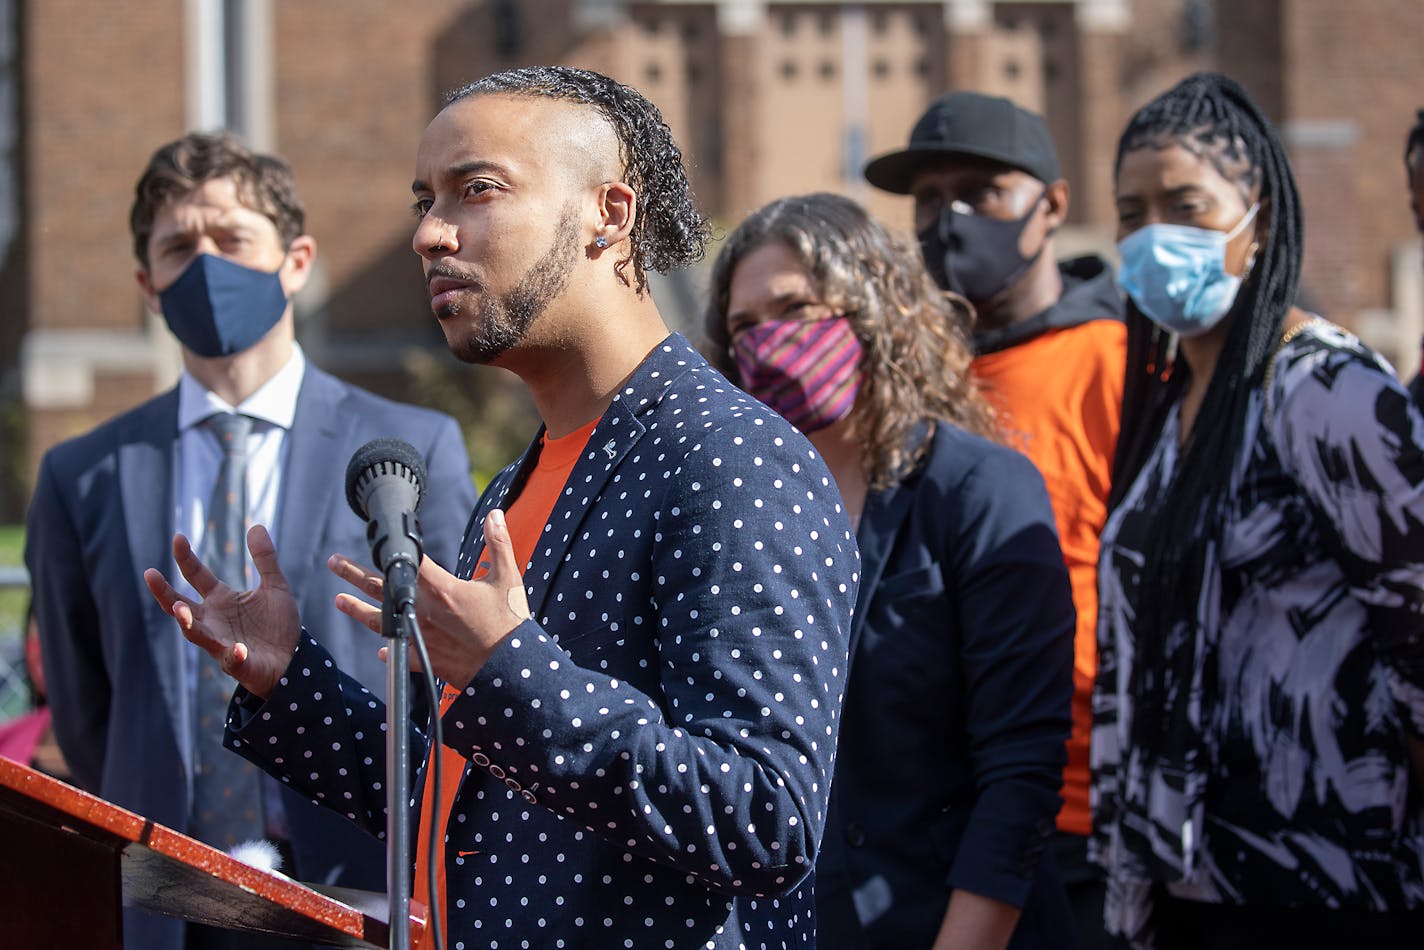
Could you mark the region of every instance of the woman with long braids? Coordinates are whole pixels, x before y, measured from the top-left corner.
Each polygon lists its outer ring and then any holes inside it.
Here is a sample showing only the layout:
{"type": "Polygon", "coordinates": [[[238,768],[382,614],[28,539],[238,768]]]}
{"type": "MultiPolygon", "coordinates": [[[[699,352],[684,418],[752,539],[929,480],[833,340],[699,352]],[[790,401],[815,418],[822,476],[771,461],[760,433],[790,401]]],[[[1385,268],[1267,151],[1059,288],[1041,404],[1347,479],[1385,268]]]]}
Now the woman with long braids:
{"type": "Polygon", "coordinates": [[[1424,942],[1424,800],[1409,759],[1424,716],[1424,420],[1384,363],[1350,334],[1295,307],[1303,246],[1301,205],[1283,147],[1269,123],[1237,84],[1221,76],[1197,74],[1150,102],[1132,118],[1119,143],[1115,170],[1122,286],[1128,297],[1129,350],[1122,433],[1100,563],[1100,655],[1092,746],[1097,854],[1108,873],[1107,927],[1141,947],[1398,947],[1424,942]]]}
{"type": "Polygon", "coordinates": [[[800,428],[827,462],[857,530],[861,567],[828,825],[817,867],[816,898],[819,945],[846,950],[956,948],[963,950],[1072,946],[1071,917],[1058,875],[1040,859],[1057,811],[1069,727],[1074,608],[1043,479],[1026,457],[993,442],[995,421],[969,375],[970,354],[963,332],[969,305],[935,288],[918,255],[845,197],[817,194],[778,200],[752,214],[726,241],[714,268],[707,328],[719,364],[730,377],[800,428]]]}

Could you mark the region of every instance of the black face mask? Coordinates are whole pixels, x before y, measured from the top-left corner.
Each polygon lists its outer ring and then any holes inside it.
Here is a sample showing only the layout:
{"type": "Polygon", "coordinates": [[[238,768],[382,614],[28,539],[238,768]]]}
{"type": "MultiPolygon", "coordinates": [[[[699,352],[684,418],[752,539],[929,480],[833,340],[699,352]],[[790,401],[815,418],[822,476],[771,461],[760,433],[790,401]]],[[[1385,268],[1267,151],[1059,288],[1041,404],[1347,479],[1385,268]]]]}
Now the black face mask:
{"type": "Polygon", "coordinates": [[[923,256],[930,274],[942,289],[960,294],[976,305],[990,300],[1021,277],[1042,253],[1043,245],[1028,259],[1019,252],[1019,238],[1042,199],[1041,195],[1021,219],[1003,221],[944,208],[935,222],[918,234],[923,256]]]}

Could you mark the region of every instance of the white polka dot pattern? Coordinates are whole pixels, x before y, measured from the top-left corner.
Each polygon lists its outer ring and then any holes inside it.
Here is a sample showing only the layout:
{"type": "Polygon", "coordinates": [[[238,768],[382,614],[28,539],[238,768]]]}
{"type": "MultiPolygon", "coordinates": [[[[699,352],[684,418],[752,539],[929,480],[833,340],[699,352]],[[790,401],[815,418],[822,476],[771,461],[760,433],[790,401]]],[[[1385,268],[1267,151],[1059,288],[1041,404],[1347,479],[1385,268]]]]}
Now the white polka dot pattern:
{"type": "MultiPolygon", "coordinates": [[[[803,947],[815,944],[810,872],[822,832],[845,674],[847,641],[859,556],[831,476],[805,440],[780,418],[724,381],[676,334],[650,356],[606,412],[570,477],[524,575],[534,618],[514,631],[444,716],[445,742],[471,759],[451,815],[446,845],[450,947],[803,947]]],[[[286,679],[256,714],[235,706],[243,721],[229,743],[373,831],[384,828],[382,709],[355,682],[340,676],[314,641],[304,640],[286,679]]],[[[527,458],[491,483],[473,521],[517,491],[527,458]]],[[[471,531],[457,570],[469,577],[483,540],[471,531]]]]}

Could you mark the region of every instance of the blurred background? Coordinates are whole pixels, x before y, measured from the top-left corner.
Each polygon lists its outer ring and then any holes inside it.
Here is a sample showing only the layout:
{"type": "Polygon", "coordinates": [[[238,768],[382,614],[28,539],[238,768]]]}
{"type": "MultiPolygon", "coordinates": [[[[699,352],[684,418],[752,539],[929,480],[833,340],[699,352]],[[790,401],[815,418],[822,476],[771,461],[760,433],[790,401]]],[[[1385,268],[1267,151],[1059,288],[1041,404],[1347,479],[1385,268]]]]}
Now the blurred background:
{"type": "MultiPolygon", "coordinates": [[[[966,88],[1006,95],[1046,116],[1072,188],[1071,225],[1059,239],[1061,253],[1113,252],[1112,161],[1118,134],[1134,109],[1190,71],[1218,69],[1240,80],[1279,126],[1303,191],[1307,230],[1304,303],[1363,336],[1408,379],[1417,368],[1424,313],[1424,267],[1409,208],[1402,157],[1405,137],[1424,101],[1424,0],[950,0],[841,3],[750,0],[472,0],[412,4],[387,0],[0,0],[0,655],[0,721],[24,709],[20,633],[28,593],[19,551],[30,482],[43,450],[173,385],[179,369],[178,348],[137,294],[127,220],[134,182],[153,149],[191,129],[230,128],[292,162],[319,248],[317,277],[298,300],[298,335],[310,359],[342,377],[394,397],[441,408],[461,419],[480,483],[522,450],[537,421],[513,378],[497,370],[469,371],[454,362],[429,311],[410,239],[409,192],[415,144],[446,90],[499,68],[556,62],[596,69],[637,87],[659,105],[686,153],[699,201],[724,231],[765,201],[787,194],[826,189],[857,197],[892,226],[909,227],[909,202],[876,192],[859,179],[866,157],[903,145],[919,112],[945,89],[966,88]]],[[[663,313],[696,338],[704,288],[696,269],[654,282],[663,313]]],[[[333,487],[347,460],[332,459],[333,487]]]]}

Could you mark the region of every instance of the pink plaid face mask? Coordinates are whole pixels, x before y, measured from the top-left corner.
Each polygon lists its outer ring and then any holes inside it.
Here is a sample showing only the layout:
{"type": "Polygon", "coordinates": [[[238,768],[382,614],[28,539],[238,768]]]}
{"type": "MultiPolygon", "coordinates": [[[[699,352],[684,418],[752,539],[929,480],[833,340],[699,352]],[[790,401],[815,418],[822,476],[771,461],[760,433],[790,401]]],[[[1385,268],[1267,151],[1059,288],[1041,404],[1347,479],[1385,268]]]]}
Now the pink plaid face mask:
{"type": "Polygon", "coordinates": [[[770,320],[751,326],[737,334],[732,341],[732,356],[747,391],[807,434],[823,429],[850,414],[861,382],[860,361],[863,350],[846,316],[837,316],[816,320],[770,320]]]}

